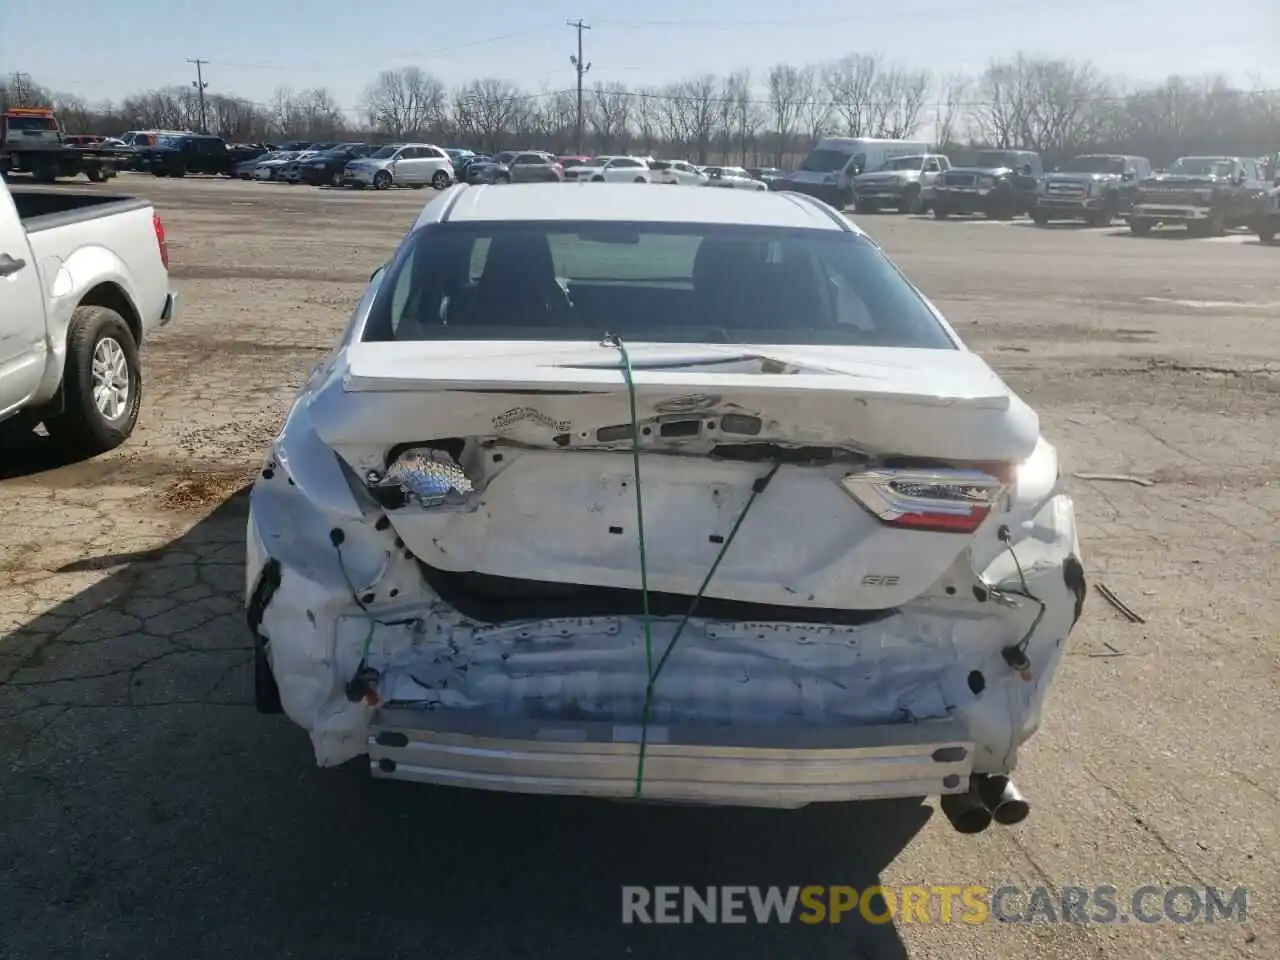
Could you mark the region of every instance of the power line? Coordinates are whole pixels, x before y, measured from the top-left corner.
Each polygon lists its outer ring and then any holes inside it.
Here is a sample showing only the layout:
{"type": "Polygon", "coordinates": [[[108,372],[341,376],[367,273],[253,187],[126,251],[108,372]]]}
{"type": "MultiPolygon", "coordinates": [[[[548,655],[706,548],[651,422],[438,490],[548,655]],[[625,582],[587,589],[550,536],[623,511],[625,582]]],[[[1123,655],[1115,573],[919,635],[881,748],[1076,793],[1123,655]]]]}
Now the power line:
{"type": "Polygon", "coordinates": [[[10,94],[16,106],[21,107],[29,106],[27,101],[31,94],[32,85],[29,74],[21,72],[16,72],[11,75],[10,94]]]}
{"type": "Polygon", "coordinates": [[[575,68],[577,79],[576,87],[577,97],[576,122],[576,147],[579,154],[583,152],[583,134],[584,122],[583,99],[583,88],[584,76],[591,67],[590,63],[584,62],[583,47],[583,31],[591,29],[590,25],[584,23],[583,18],[579,18],[575,21],[566,21],[567,25],[576,29],[577,37],[577,57],[570,55],[570,61],[575,68]]]}
{"type": "Polygon", "coordinates": [[[209,84],[203,80],[202,67],[208,65],[209,61],[198,58],[186,60],[196,66],[197,78],[192,85],[197,89],[199,101],[200,123],[200,133],[207,133],[207,119],[205,99],[205,90],[209,84]]]}

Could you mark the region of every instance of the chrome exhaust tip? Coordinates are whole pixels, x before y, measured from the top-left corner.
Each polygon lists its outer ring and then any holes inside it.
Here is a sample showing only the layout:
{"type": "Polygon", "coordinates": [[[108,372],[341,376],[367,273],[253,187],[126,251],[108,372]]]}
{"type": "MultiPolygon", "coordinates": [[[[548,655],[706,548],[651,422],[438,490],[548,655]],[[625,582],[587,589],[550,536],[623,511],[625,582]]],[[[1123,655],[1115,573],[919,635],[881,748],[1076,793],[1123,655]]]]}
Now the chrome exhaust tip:
{"type": "Polygon", "coordinates": [[[990,776],[983,779],[979,787],[979,794],[984,804],[991,810],[994,821],[1005,826],[1015,825],[1026,820],[1030,813],[1030,804],[1009,778],[1002,776],[990,776]]]}
{"type": "Polygon", "coordinates": [[[977,834],[987,830],[993,819],[993,813],[983,801],[979,791],[977,777],[970,779],[969,789],[964,793],[942,795],[940,805],[943,813],[956,831],[962,834],[977,834]]]}

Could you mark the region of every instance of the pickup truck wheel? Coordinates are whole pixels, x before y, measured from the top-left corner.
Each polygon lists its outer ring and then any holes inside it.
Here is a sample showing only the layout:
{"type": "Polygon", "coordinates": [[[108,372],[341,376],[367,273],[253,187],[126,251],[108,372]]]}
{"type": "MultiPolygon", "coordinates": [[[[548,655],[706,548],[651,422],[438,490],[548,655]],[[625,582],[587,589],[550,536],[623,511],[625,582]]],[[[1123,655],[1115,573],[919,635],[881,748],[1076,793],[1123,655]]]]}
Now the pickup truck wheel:
{"type": "Polygon", "coordinates": [[[917,187],[909,187],[906,191],[903,196],[902,212],[909,215],[918,215],[922,212],[923,208],[921,197],[921,190],[917,187]]]}
{"type": "Polygon", "coordinates": [[[1259,228],[1257,232],[1260,241],[1265,244],[1272,244],[1275,240],[1277,233],[1277,229],[1273,226],[1265,226],[1259,228]]]}
{"type": "Polygon", "coordinates": [[[136,425],[141,400],[141,375],[136,341],[124,320],[116,311],[100,306],[80,306],[74,311],[69,329],[64,374],[64,411],[44,423],[52,439],[81,454],[91,456],[116,448],[127,439],[136,425]]]}
{"type": "Polygon", "coordinates": [[[1130,231],[1133,235],[1144,236],[1150,233],[1154,225],[1154,221],[1147,218],[1137,217],[1130,217],[1129,222],[1130,231]]]}
{"type": "Polygon", "coordinates": [[[106,178],[101,170],[97,169],[91,169],[86,172],[86,176],[90,183],[98,183],[103,182],[106,178]]]}
{"type": "Polygon", "coordinates": [[[1038,226],[1047,226],[1050,222],[1050,218],[1047,212],[1039,210],[1032,210],[1031,217],[1034,223],[1038,226]]]}

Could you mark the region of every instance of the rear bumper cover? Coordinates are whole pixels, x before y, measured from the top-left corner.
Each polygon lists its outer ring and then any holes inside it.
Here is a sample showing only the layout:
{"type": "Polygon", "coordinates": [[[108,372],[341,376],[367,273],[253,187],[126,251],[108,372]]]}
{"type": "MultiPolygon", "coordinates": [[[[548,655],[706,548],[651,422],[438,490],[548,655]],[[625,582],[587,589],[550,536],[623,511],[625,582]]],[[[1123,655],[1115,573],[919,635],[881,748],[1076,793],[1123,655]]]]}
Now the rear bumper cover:
{"type": "MultiPolygon", "coordinates": [[[[321,505],[348,494],[339,474],[330,482],[320,471],[338,472],[327,447],[293,450],[297,485],[274,458],[253,490],[247,540],[246,595],[251,597],[270,559],[280,563],[280,584],[252,625],[261,638],[288,717],[310,733],[318,765],[331,766],[368,754],[374,776],[491,790],[623,798],[634,796],[646,667],[642,624],[637,617],[577,617],[490,625],[467,620],[426,586],[416,562],[396,544],[394,531],[341,518],[321,505]],[[364,664],[375,673],[373,697],[349,686],[364,664]],[[340,561],[328,533],[339,522],[346,533],[340,561]],[[353,590],[374,605],[366,612],[353,599],[353,590]]],[[[889,617],[858,626],[694,620],[656,688],[647,743],[642,797],[695,803],[792,807],[820,801],[907,797],[962,791],[972,773],[1007,773],[1016,767],[1018,749],[1039,726],[1042,705],[1085,596],[1071,498],[1058,491],[1030,511],[1016,546],[1029,591],[1046,605],[1038,622],[1031,604],[994,593],[999,586],[1018,587],[1018,571],[1006,551],[982,563],[981,579],[993,596],[977,605],[954,598],[908,606],[889,617]],[[1029,664],[1024,671],[1011,668],[1001,649],[1022,639],[1029,664]]],[[[654,649],[670,643],[674,619],[653,623],[654,649]]],[[[963,554],[951,578],[974,574],[963,554]]]]}

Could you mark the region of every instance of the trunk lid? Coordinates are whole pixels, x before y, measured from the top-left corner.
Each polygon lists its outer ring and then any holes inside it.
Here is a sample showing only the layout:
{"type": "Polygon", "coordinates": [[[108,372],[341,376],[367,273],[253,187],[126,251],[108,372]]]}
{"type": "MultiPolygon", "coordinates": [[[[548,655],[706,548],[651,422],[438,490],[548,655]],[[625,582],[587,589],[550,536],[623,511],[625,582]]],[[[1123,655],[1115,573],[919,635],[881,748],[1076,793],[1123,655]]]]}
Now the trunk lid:
{"type": "MultiPolygon", "coordinates": [[[[846,476],[901,461],[1014,463],[1029,456],[1039,436],[1038,418],[975,354],[962,350],[661,344],[629,344],[643,451],[641,465],[651,590],[659,593],[694,594],[758,482],[781,456],[786,462],[753,506],[709,588],[708,597],[754,604],[841,609],[889,609],[929,588],[971,541],[972,530],[909,529],[886,522],[844,484],[846,476]]],[[[308,403],[318,435],[363,477],[383,473],[400,448],[449,440],[475,491],[455,502],[428,506],[412,501],[387,511],[404,544],[429,567],[445,572],[629,590],[639,586],[639,571],[629,404],[616,350],[587,342],[418,342],[353,344],[343,367],[308,403]]]]}

